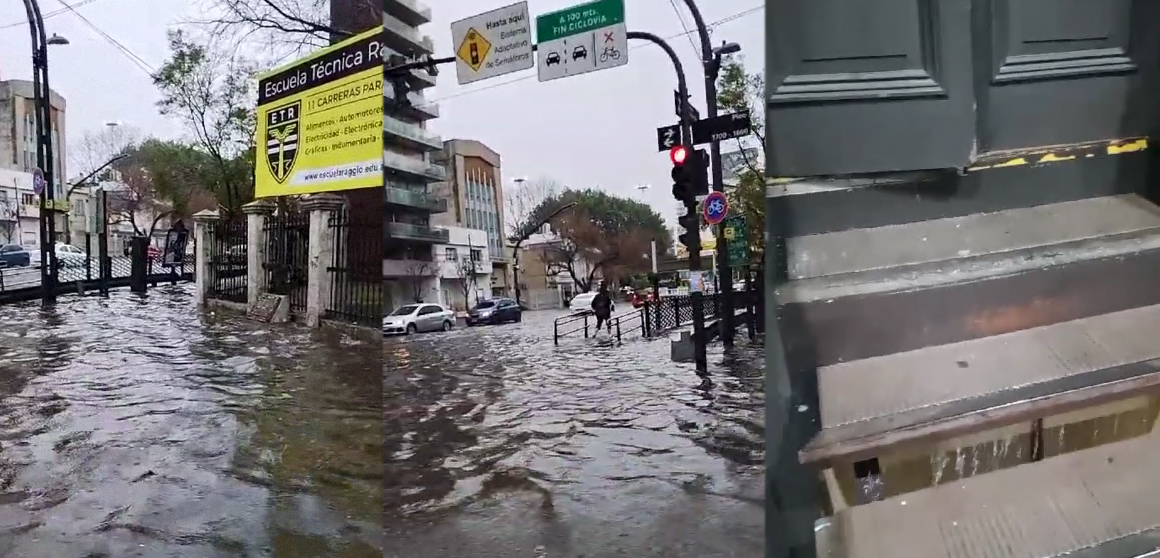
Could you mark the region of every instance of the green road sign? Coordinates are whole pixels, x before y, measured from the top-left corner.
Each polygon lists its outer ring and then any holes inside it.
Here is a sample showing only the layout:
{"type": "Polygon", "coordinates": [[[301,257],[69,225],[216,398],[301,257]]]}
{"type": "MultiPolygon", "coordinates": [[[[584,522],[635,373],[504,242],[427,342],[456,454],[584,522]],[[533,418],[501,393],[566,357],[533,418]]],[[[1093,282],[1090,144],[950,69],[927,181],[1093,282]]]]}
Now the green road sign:
{"type": "Polygon", "coordinates": [[[745,217],[740,215],[728,216],[721,224],[726,242],[725,250],[728,263],[730,267],[739,267],[748,265],[749,261],[748,229],[745,217]]]}
{"type": "Polygon", "coordinates": [[[588,32],[598,29],[622,23],[625,19],[624,0],[598,0],[593,2],[577,5],[561,10],[537,16],[536,21],[536,41],[542,43],[588,32]]]}

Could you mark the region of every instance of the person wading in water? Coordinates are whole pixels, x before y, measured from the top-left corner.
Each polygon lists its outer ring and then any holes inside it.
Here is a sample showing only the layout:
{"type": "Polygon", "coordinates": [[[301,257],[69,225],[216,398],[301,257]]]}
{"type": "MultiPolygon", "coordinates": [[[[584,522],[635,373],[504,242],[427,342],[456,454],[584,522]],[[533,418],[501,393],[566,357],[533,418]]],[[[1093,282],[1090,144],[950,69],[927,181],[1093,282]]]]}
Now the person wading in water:
{"type": "Polygon", "coordinates": [[[607,289],[607,285],[602,283],[597,294],[593,299],[591,305],[596,318],[596,332],[600,330],[602,325],[605,325],[608,331],[611,332],[611,325],[610,320],[612,301],[607,289]]]}

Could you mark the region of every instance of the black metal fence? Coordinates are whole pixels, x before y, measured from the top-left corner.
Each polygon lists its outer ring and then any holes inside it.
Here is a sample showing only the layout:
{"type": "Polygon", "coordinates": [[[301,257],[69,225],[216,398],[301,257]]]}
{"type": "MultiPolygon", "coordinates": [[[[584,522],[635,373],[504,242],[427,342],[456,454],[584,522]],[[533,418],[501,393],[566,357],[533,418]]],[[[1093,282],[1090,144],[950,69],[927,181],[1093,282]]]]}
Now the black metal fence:
{"type": "Polygon", "coordinates": [[[227,218],[210,224],[208,230],[210,241],[208,263],[210,278],[207,297],[241,303],[247,302],[248,278],[247,273],[248,239],[247,223],[244,218],[227,218]]]}
{"type": "Polygon", "coordinates": [[[301,211],[277,212],[267,219],[264,228],[264,243],[266,247],[266,260],[263,265],[267,280],[268,291],[272,294],[287,296],[291,312],[300,315],[304,315],[307,307],[308,266],[309,250],[309,214],[301,211]]]}
{"type": "Polygon", "coordinates": [[[330,291],[324,317],[370,327],[380,327],[383,311],[383,295],[381,263],[382,241],[382,221],[366,222],[353,218],[349,211],[344,210],[335,213],[327,222],[327,234],[333,235],[334,255],[327,270],[330,275],[330,291]]]}

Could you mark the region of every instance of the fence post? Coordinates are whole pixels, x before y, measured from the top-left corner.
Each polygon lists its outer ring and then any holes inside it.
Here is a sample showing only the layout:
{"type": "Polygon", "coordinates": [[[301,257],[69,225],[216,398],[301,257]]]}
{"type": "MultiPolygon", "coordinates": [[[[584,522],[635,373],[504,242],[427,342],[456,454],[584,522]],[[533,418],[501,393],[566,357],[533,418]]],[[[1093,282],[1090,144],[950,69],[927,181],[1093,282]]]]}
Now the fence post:
{"type": "Polygon", "coordinates": [[[339,195],[324,193],[307,196],[302,203],[303,209],[309,213],[308,274],[306,315],[306,322],[309,327],[318,327],[325,313],[331,292],[330,285],[332,279],[328,269],[334,258],[335,244],[333,235],[328,225],[332,217],[343,208],[344,199],[339,195]]]}
{"type": "Polygon", "coordinates": [[[211,230],[213,225],[220,221],[220,216],[217,211],[209,210],[203,210],[193,215],[194,225],[195,253],[195,267],[194,271],[195,283],[195,303],[199,306],[205,306],[211,288],[217,279],[211,276],[210,256],[211,252],[211,246],[214,241],[211,230]]]}
{"type": "Polygon", "coordinates": [[[258,199],[242,206],[243,212],[246,216],[247,238],[246,258],[247,272],[247,307],[251,307],[256,304],[260,294],[268,292],[267,277],[264,266],[266,262],[266,250],[267,246],[264,236],[264,232],[267,220],[277,207],[275,203],[266,199],[258,199]]]}

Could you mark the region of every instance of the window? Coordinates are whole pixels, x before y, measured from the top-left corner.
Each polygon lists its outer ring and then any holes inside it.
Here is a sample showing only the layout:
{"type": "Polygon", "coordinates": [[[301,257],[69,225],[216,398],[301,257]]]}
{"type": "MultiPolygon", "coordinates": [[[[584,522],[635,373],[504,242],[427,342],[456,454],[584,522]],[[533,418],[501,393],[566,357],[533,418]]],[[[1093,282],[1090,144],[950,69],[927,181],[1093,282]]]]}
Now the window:
{"type": "Polygon", "coordinates": [[[452,247],[446,247],[445,250],[445,260],[453,262],[458,260],[457,248],[452,247]]]}
{"type": "Polygon", "coordinates": [[[35,205],[36,203],[35,195],[31,193],[22,193],[21,200],[22,204],[27,205],[35,205]]]}
{"type": "Polygon", "coordinates": [[[472,262],[480,262],[482,259],[482,251],[477,249],[472,249],[470,253],[470,257],[472,262]]]}

